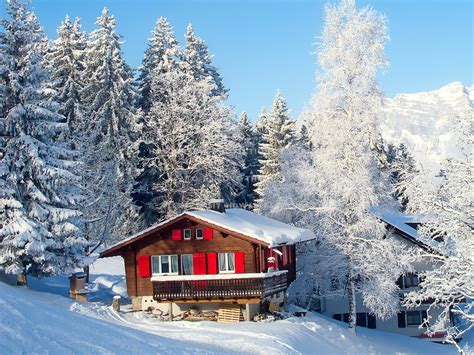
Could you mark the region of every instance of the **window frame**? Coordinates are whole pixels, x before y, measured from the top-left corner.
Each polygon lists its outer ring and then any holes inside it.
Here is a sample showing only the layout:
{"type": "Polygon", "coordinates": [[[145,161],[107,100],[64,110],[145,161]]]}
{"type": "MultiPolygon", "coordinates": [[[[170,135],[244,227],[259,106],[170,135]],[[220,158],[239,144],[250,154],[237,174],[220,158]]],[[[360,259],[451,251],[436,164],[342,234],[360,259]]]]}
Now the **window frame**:
{"type": "Polygon", "coordinates": [[[177,254],[171,254],[167,255],[152,255],[151,257],[151,261],[152,275],[158,275],[162,276],[169,275],[179,275],[179,263],[179,259],[177,254]],[[170,272],[166,272],[166,273],[162,272],[162,263],[161,259],[167,256],[170,269],[170,272]],[[178,270],[175,272],[172,271],[173,267],[172,266],[172,257],[175,256],[178,262],[178,267],[177,265],[178,270]],[[153,267],[154,263],[153,260],[154,258],[158,258],[158,264],[159,272],[154,272],[153,267]]]}
{"type": "Polygon", "coordinates": [[[235,253],[233,252],[219,252],[217,257],[218,269],[219,274],[234,274],[235,272],[236,265],[235,264],[235,253]],[[221,266],[219,258],[220,254],[225,255],[225,266],[226,270],[221,270],[221,266]],[[229,270],[229,255],[232,254],[233,256],[233,265],[234,269],[233,270],[229,270]]]}
{"type": "Polygon", "coordinates": [[[191,240],[192,238],[192,233],[191,229],[187,228],[183,229],[183,240],[191,240]],[[186,232],[189,231],[189,238],[186,238],[186,232]]]}
{"type": "Polygon", "coordinates": [[[419,287],[420,282],[419,277],[416,273],[410,273],[403,275],[403,283],[404,289],[419,287]],[[416,284],[413,283],[414,280],[416,280],[416,284]],[[409,282],[406,281],[409,280],[409,282]]]}
{"type": "Polygon", "coordinates": [[[406,326],[409,327],[418,327],[423,323],[423,319],[422,312],[418,310],[414,311],[406,311],[406,326]],[[419,323],[411,323],[409,320],[409,313],[411,313],[410,316],[413,316],[414,314],[418,315],[419,319],[419,323]]]}
{"type": "Polygon", "coordinates": [[[196,240],[200,240],[204,239],[204,229],[202,228],[198,228],[195,230],[195,234],[196,240]],[[201,233],[201,237],[198,237],[198,231],[202,232],[201,233]]]}
{"type": "Polygon", "coordinates": [[[193,258],[193,254],[186,253],[188,254],[182,254],[180,255],[181,263],[180,267],[181,275],[194,275],[194,267],[193,258]],[[184,272],[184,268],[183,257],[187,257],[185,256],[189,256],[191,260],[191,265],[192,265],[191,269],[192,273],[190,274],[185,274],[184,272]]]}

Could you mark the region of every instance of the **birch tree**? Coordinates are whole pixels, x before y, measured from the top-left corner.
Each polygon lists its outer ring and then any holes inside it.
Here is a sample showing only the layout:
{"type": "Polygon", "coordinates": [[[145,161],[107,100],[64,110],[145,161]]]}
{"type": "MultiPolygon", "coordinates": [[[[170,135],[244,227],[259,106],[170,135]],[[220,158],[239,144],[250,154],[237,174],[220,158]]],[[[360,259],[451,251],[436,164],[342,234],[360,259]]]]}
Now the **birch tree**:
{"type": "Polygon", "coordinates": [[[413,196],[418,202],[418,213],[425,213],[428,221],[419,228],[420,235],[430,240],[435,237],[440,241],[439,248],[431,253],[426,253],[423,258],[434,263],[433,269],[420,273],[420,290],[409,293],[404,301],[408,307],[419,305],[427,300],[433,300],[428,310],[428,320],[427,324],[429,333],[440,331],[445,331],[449,342],[456,345],[459,351],[464,352],[455,341],[474,329],[474,305],[472,301],[474,297],[474,210],[473,206],[474,196],[472,187],[474,183],[473,145],[474,141],[473,132],[472,112],[468,112],[456,121],[460,135],[459,145],[464,154],[464,158],[448,159],[445,163],[445,172],[440,185],[434,194],[430,194],[425,190],[418,190],[422,196],[413,196]],[[438,317],[434,318],[430,313],[439,309],[443,310],[438,317]],[[456,323],[451,326],[451,315],[455,317],[456,323]]]}

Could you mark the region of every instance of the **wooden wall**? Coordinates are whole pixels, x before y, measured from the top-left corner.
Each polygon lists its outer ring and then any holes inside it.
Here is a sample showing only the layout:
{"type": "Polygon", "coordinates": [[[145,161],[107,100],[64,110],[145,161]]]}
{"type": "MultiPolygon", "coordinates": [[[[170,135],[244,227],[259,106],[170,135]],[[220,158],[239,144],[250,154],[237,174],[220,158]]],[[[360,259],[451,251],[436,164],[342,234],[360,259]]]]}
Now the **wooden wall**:
{"type": "MultiPolygon", "coordinates": [[[[146,237],[134,243],[125,249],[122,254],[125,261],[127,288],[129,296],[152,296],[152,283],[149,277],[142,277],[138,275],[138,269],[137,260],[138,256],[164,255],[175,254],[179,255],[186,254],[217,252],[231,252],[240,251],[244,252],[244,269],[245,273],[250,273],[259,272],[256,257],[258,246],[248,241],[213,230],[213,236],[212,240],[195,240],[195,230],[198,228],[207,228],[207,226],[201,225],[189,220],[182,220],[170,226],[146,237]],[[192,229],[192,235],[191,240],[171,240],[171,234],[172,229],[186,229],[192,229]]],[[[181,261],[179,257],[179,270],[181,270],[181,261]]]]}

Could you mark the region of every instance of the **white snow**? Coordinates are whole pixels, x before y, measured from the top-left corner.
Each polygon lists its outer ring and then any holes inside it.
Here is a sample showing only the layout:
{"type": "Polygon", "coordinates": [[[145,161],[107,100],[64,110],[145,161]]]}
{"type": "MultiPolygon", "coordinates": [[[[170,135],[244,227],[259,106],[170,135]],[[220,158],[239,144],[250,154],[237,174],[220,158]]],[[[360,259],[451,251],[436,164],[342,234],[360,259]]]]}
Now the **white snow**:
{"type": "Polygon", "coordinates": [[[457,137],[454,130],[456,126],[454,119],[466,111],[473,113],[474,109],[474,86],[465,86],[459,82],[453,82],[437,90],[407,94],[400,94],[392,99],[388,98],[384,99],[384,105],[380,114],[379,127],[383,137],[388,142],[397,145],[404,142],[417,161],[421,163],[427,174],[436,175],[445,159],[449,157],[461,158],[462,154],[457,145],[457,137]]]}
{"type": "MultiPolygon", "coordinates": [[[[137,353],[244,353],[260,354],[279,353],[314,354],[457,354],[453,346],[428,343],[418,339],[358,327],[357,334],[348,330],[345,324],[308,311],[307,317],[293,317],[283,320],[265,323],[244,322],[236,324],[223,324],[209,321],[197,322],[180,321],[172,322],[160,321],[141,312],[114,312],[110,306],[113,296],[104,297],[99,301],[78,304],[67,297],[68,282],[66,277],[56,277],[42,280],[30,279],[30,289],[10,286],[0,281],[0,348],[2,353],[14,354],[21,353],[43,353],[62,354],[83,353],[114,354],[137,353]]],[[[120,258],[108,258],[106,264],[101,260],[91,268],[101,276],[118,273],[124,266],[120,258]]],[[[111,283],[117,275],[109,275],[111,283]]],[[[98,275],[91,275],[93,281],[98,275]]],[[[126,304],[121,308],[126,310],[126,304]]]]}
{"type": "MultiPolygon", "coordinates": [[[[189,215],[220,227],[240,233],[253,238],[267,243],[271,246],[276,246],[282,244],[292,244],[298,242],[314,239],[315,235],[312,231],[305,229],[294,227],[271,218],[242,209],[228,209],[223,213],[211,210],[193,211],[187,211],[178,215],[174,219],[178,218],[184,215],[189,215]]],[[[166,220],[151,226],[122,240],[108,247],[110,249],[122,244],[153,230],[169,222],[171,220],[166,220]]]]}
{"type": "Polygon", "coordinates": [[[418,234],[417,230],[407,223],[419,223],[426,222],[426,217],[406,214],[392,211],[387,209],[373,207],[369,210],[381,219],[388,224],[396,228],[405,233],[414,239],[428,246],[435,248],[439,248],[439,243],[432,239],[423,238],[418,234]]]}
{"type": "Polygon", "coordinates": [[[187,214],[223,228],[231,230],[245,235],[265,242],[273,246],[288,243],[292,244],[298,242],[306,241],[315,238],[314,233],[310,230],[294,227],[271,218],[249,211],[242,209],[228,209],[223,213],[211,210],[185,212],[187,214]]]}

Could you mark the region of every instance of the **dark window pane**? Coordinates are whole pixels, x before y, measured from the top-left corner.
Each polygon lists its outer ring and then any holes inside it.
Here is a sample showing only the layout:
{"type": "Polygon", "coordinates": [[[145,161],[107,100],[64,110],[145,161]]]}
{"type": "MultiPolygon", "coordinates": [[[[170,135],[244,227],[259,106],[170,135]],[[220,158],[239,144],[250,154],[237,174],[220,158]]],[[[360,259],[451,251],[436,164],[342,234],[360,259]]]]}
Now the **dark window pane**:
{"type": "Polygon", "coordinates": [[[367,318],[368,328],[371,329],[376,329],[376,319],[375,315],[369,314],[367,314],[367,318]]]}
{"type": "Polygon", "coordinates": [[[342,320],[342,315],[340,314],[333,314],[333,319],[340,321],[342,320]]]}
{"type": "Polygon", "coordinates": [[[343,316],[343,322],[348,323],[349,321],[349,313],[344,313],[343,316]]]}
{"type": "Polygon", "coordinates": [[[357,313],[356,318],[356,322],[357,326],[365,327],[367,326],[366,317],[366,313],[357,313]]]}

